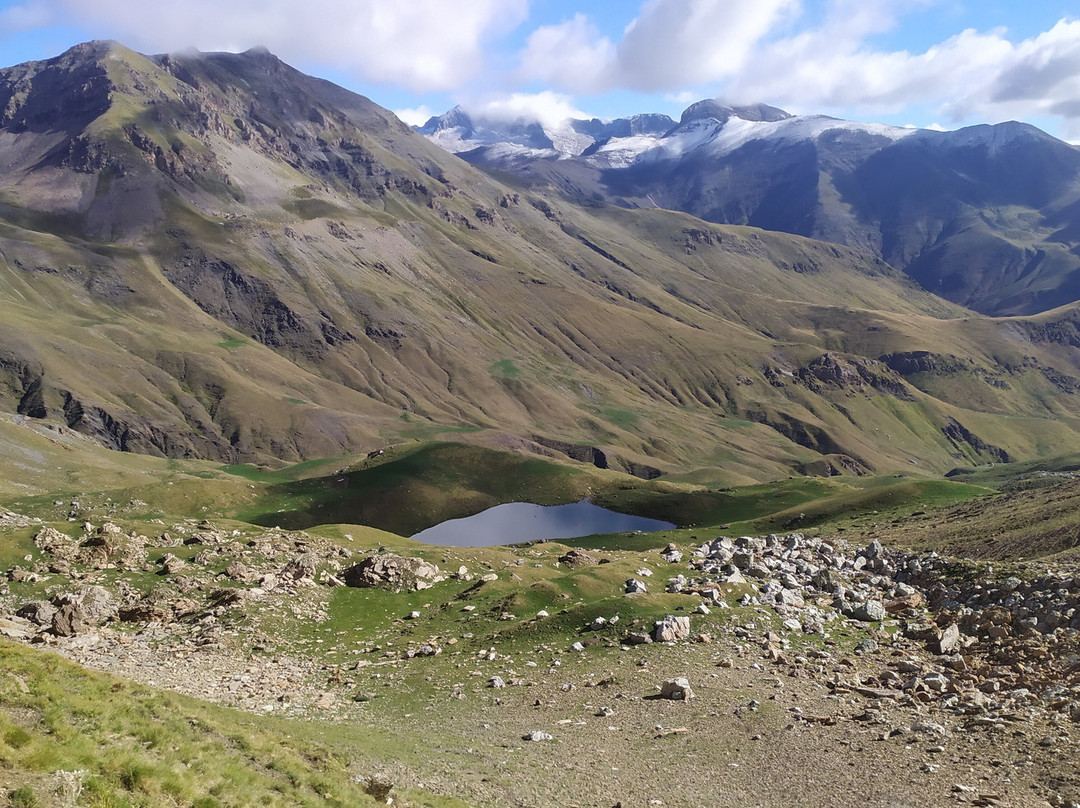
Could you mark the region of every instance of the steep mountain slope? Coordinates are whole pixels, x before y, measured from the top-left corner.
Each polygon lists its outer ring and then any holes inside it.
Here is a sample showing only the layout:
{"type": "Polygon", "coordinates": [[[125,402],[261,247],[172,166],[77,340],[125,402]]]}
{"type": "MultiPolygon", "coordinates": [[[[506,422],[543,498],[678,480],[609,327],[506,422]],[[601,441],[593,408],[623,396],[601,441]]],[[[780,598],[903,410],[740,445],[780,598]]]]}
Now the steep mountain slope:
{"type": "Polygon", "coordinates": [[[465,133],[460,110],[450,119],[432,119],[421,132],[477,165],[513,172],[535,187],[549,186],[579,198],[602,199],[629,207],[660,207],[684,211],[713,222],[751,225],[868,249],[918,280],[923,287],[957,303],[987,314],[1032,314],[1080,299],[1080,150],[1030,126],[1012,123],[942,132],[848,122],[822,116],[793,116],[769,106],[728,107],[711,100],[690,105],[678,124],[665,131],[599,135],[583,150],[538,149],[509,135],[486,131],[482,138],[455,143],[449,132],[465,133]]]}
{"type": "Polygon", "coordinates": [[[684,213],[572,204],[560,197],[515,189],[447,154],[365,98],[299,73],[264,51],[144,57],[113,43],[88,43],[55,59],[0,71],[0,401],[9,411],[89,435],[114,448],[162,455],[265,462],[370,450],[395,440],[472,432],[478,440],[585,459],[644,476],[715,465],[734,483],[799,472],[833,473],[904,468],[945,471],[956,465],[1080,448],[1079,314],[1073,307],[1026,320],[976,317],[921,290],[900,272],[863,251],[752,228],[706,224],[684,213]]]}

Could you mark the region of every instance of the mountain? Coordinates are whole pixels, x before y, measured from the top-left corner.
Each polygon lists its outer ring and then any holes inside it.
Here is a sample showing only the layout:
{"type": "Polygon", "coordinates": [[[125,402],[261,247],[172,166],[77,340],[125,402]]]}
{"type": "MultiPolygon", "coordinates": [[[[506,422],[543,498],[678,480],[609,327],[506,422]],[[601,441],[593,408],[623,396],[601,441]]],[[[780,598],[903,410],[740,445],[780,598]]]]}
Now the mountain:
{"type": "Polygon", "coordinates": [[[664,114],[643,114],[606,122],[596,118],[587,120],[567,119],[556,127],[522,117],[510,120],[487,116],[472,116],[458,106],[440,116],[432,116],[422,127],[416,127],[417,131],[448,151],[459,154],[494,145],[512,146],[508,153],[536,153],[546,156],[579,155],[613,138],[624,138],[638,135],[659,136],[671,129],[676,122],[664,114]]]}
{"type": "MultiPolygon", "coordinates": [[[[747,482],[799,473],[940,472],[962,465],[1080,449],[1080,310],[1071,306],[1029,317],[982,317],[920,289],[909,277],[866,250],[751,227],[709,224],[680,211],[618,207],[507,183],[447,153],[365,97],[300,73],[265,51],[143,56],[114,43],[93,41],[52,59],[0,70],[0,409],[63,443],[75,433],[112,448],[161,456],[270,464],[375,450],[390,443],[444,436],[581,460],[643,476],[747,482]]],[[[761,107],[733,111],[725,126],[801,126],[807,122],[761,107]]],[[[677,137],[646,120],[609,143],[677,137]]],[[[715,109],[679,125],[717,128],[715,109]]],[[[852,137],[878,139],[884,136],[858,129],[852,137]]]]}
{"type": "Polygon", "coordinates": [[[911,275],[927,290],[982,313],[996,315],[1034,314],[1080,299],[1080,150],[1031,126],[1015,122],[943,132],[849,122],[823,116],[795,116],[766,105],[733,108],[708,99],[691,105],[670,129],[596,137],[585,149],[540,148],[486,131],[484,137],[455,144],[426,128],[420,131],[476,165],[514,173],[532,188],[551,187],[573,198],[604,201],[628,207],[656,207],[684,211],[711,222],[750,225],[866,249],[911,275]]]}

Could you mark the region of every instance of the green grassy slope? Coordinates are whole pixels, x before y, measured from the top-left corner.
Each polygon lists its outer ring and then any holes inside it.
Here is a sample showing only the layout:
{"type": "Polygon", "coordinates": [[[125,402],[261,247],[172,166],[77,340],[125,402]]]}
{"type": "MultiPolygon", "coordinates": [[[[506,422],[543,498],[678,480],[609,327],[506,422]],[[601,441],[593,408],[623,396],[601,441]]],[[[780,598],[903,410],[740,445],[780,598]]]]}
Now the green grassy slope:
{"type": "Polygon", "coordinates": [[[111,447],[157,455],[266,463],[336,456],[406,440],[472,431],[477,441],[530,447],[532,439],[601,449],[624,467],[671,472],[720,467],[728,484],[762,481],[797,472],[881,473],[916,466],[928,475],[1006,455],[1023,459],[1080,442],[1080,360],[1044,321],[977,318],[922,291],[883,263],[851,249],[748,228],[709,225],[677,212],[585,207],[509,186],[447,155],[369,101],[297,73],[265,53],[152,61],[117,46],[98,45],[70,55],[49,70],[104,71],[111,88],[102,111],[72,134],[67,156],[57,151],[59,134],[17,133],[26,158],[0,181],[0,400],[10,409],[82,432],[111,447]],[[904,358],[917,352],[958,359],[928,368],[904,358]]]}
{"type": "MultiPolygon", "coordinates": [[[[0,647],[0,778],[12,806],[173,806],[181,804],[204,808],[232,805],[311,806],[379,805],[366,789],[394,740],[380,731],[354,729],[339,732],[316,724],[257,717],[88,671],[61,658],[3,640],[0,647]]],[[[466,803],[412,789],[394,794],[400,804],[452,808],[466,803]]]]}

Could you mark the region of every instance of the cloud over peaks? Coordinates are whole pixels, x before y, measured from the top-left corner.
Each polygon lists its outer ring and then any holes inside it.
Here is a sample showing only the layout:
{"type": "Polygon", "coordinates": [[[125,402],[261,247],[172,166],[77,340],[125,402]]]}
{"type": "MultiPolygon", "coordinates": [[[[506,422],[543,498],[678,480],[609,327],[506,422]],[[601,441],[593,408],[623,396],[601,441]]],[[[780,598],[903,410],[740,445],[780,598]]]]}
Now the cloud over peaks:
{"type": "Polygon", "coordinates": [[[575,92],[596,93],[620,88],[648,92],[677,90],[692,84],[718,80],[742,70],[756,43],[799,3],[794,0],[647,0],[618,43],[602,36],[583,13],[557,25],[542,26],[532,33],[521,56],[521,71],[525,78],[550,82],[575,92]]]}
{"type": "Polygon", "coordinates": [[[413,0],[395,3],[378,0],[252,0],[187,0],[169,3],[141,0],[29,0],[10,14],[14,23],[25,19],[75,22],[145,52],[177,51],[193,45],[201,50],[242,50],[263,45],[287,61],[313,63],[348,72],[370,81],[394,83],[417,92],[455,89],[485,67],[488,41],[521,24],[528,14],[528,0],[413,0]]]}

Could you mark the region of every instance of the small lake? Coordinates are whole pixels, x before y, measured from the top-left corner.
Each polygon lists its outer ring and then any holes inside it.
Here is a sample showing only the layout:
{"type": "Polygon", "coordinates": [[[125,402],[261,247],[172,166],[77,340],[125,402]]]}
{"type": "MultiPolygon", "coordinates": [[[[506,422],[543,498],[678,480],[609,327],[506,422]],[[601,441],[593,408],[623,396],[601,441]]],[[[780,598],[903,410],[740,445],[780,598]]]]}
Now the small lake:
{"type": "Polygon", "coordinates": [[[676,528],[673,523],[618,513],[583,501],[578,503],[554,506],[543,506],[527,503],[509,503],[493,507],[470,517],[448,520],[417,533],[411,538],[428,544],[463,547],[511,544],[540,539],[565,539],[600,534],[637,531],[648,532],[676,528]]]}

